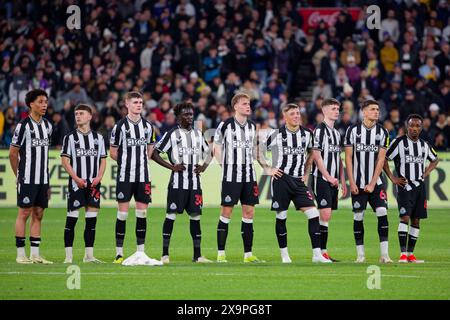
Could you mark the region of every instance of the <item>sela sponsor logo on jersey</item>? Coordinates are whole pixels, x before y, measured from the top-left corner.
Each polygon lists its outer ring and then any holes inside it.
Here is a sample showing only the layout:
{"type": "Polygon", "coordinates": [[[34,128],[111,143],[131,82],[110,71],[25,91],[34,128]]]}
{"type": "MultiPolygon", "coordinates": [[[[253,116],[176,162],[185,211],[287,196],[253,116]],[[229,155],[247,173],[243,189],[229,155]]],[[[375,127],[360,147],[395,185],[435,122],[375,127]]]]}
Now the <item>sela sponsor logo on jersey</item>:
{"type": "Polygon", "coordinates": [[[356,144],[356,151],[363,152],[378,152],[379,146],[377,145],[372,144],[368,145],[360,143],[356,144]]]}
{"type": "Polygon", "coordinates": [[[338,145],[332,145],[330,144],[328,148],[328,151],[331,152],[340,152],[341,150],[340,146],[338,145]]]}
{"type": "Polygon", "coordinates": [[[32,138],[31,141],[31,145],[32,147],[36,147],[49,146],[49,139],[47,138],[32,138]]]}
{"type": "Polygon", "coordinates": [[[424,162],[424,161],[423,157],[418,156],[420,157],[410,155],[406,155],[405,158],[406,163],[416,163],[423,164],[424,162]]]}
{"type": "Polygon", "coordinates": [[[232,144],[233,148],[240,148],[244,149],[250,148],[248,149],[252,148],[252,144],[251,141],[247,140],[243,141],[238,140],[234,140],[232,144]]]}
{"type": "Polygon", "coordinates": [[[200,148],[192,147],[193,148],[187,147],[180,147],[179,149],[178,147],[178,152],[179,156],[187,155],[198,154],[200,153],[200,148]]]}
{"type": "Polygon", "coordinates": [[[140,146],[148,144],[145,138],[146,137],[141,137],[143,138],[127,138],[127,145],[130,146],[140,146]]]}
{"type": "Polygon", "coordinates": [[[86,149],[78,148],[74,150],[76,151],[76,157],[91,156],[97,157],[96,156],[98,155],[98,151],[95,149],[86,149]]]}
{"type": "Polygon", "coordinates": [[[300,146],[296,147],[291,147],[285,146],[287,147],[283,147],[283,154],[286,155],[293,155],[304,154],[306,149],[300,146]]]}

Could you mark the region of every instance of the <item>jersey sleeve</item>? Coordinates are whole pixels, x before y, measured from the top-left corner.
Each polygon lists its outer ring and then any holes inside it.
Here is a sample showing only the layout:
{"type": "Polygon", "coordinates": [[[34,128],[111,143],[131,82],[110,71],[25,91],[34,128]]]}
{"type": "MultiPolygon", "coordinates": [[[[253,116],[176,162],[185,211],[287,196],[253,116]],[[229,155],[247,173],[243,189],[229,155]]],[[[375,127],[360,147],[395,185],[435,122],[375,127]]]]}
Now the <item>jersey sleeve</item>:
{"type": "Polygon", "coordinates": [[[221,122],[217,128],[215,132],[214,139],[214,143],[222,145],[223,144],[224,136],[224,122],[221,122]]]}
{"type": "Polygon", "coordinates": [[[26,126],[22,123],[18,123],[16,127],[12,138],[11,145],[12,146],[19,148],[23,145],[25,138],[25,128],[26,126]]]}
{"type": "Polygon", "coordinates": [[[149,129],[148,131],[147,144],[150,145],[155,144],[156,140],[156,135],[155,131],[153,127],[149,122],[148,125],[147,123],[149,129]]]}
{"type": "Polygon", "coordinates": [[[122,142],[121,129],[121,127],[116,124],[113,129],[111,133],[110,141],[110,145],[114,147],[119,147],[122,142]]]}
{"type": "Polygon", "coordinates": [[[171,136],[170,132],[166,132],[163,136],[160,141],[156,143],[155,148],[157,150],[163,153],[167,153],[171,148],[172,147],[171,142],[171,136]]]}
{"type": "Polygon", "coordinates": [[[428,147],[428,154],[427,159],[432,162],[436,161],[438,158],[438,156],[436,152],[432,146],[427,142],[426,143],[428,147]]]}
{"type": "Polygon", "coordinates": [[[266,147],[266,149],[271,149],[275,147],[276,146],[278,130],[273,129],[273,130],[270,131],[267,137],[265,145],[266,147]]]}
{"type": "Polygon", "coordinates": [[[324,130],[318,127],[314,130],[313,135],[313,144],[312,148],[315,149],[319,150],[323,150],[323,144],[324,130]]]}
{"type": "Polygon", "coordinates": [[[391,145],[389,146],[387,150],[386,157],[388,160],[392,160],[396,158],[398,156],[399,152],[398,147],[400,139],[394,139],[391,145]]]}
{"type": "Polygon", "coordinates": [[[353,127],[349,127],[346,132],[344,140],[344,146],[353,146],[354,142],[354,136],[352,132],[353,127]]]}
{"type": "Polygon", "coordinates": [[[380,141],[380,146],[383,148],[387,149],[389,146],[389,140],[390,140],[388,131],[384,128],[382,128],[383,136],[381,140],[380,141]]]}
{"type": "Polygon", "coordinates": [[[309,130],[305,131],[307,132],[307,139],[306,146],[307,150],[311,150],[313,146],[313,132],[309,130]]]}
{"type": "Polygon", "coordinates": [[[105,142],[103,136],[100,135],[98,141],[99,139],[99,146],[100,158],[106,158],[107,156],[107,150],[106,152],[105,142]]]}
{"type": "Polygon", "coordinates": [[[69,136],[71,135],[65,135],[63,139],[63,141],[60,155],[61,157],[65,156],[66,157],[70,157],[72,154],[70,146],[70,141],[69,136]]]}

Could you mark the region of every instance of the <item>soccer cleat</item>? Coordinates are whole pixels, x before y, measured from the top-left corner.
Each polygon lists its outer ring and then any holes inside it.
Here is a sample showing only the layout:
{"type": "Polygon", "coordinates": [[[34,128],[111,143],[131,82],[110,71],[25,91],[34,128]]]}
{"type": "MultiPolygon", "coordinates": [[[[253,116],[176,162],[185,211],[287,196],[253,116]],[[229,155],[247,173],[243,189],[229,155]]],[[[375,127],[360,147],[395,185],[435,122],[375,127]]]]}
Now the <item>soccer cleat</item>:
{"type": "Polygon", "coordinates": [[[25,256],[21,256],[16,258],[16,262],[20,264],[30,264],[34,263],[27,257],[25,256]]]}
{"type": "Polygon", "coordinates": [[[92,257],[86,257],[86,255],[83,259],[84,264],[85,263],[89,263],[100,264],[104,263],[103,261],[96,259],[98,258],[92,257]]]}
{"type": "Polygon", "coordinates": [[[355,259],[355,263],[365,263],[365,256],[358,256],[356,260],[355,259]]]}
{"type": "Polygon", "coordinates": [[[312,261],[314,263],[332,263],[332,261],[326,258],[322,255],[317,255],[319,256],[313,256],[312,261]]]}
{"type": "Polygon", "coordinates": [[[256,257],[257,256],[252,255],[253,256],[250,256],[246,258],[244,258],[244,263],[262,263],[266,261],[260,260],[256,257]]]}
{"type": "Polygon", "coordinates": [[[329,256],[327,252],[324,252],[322,255],[327,259],[333,262],[339,262],[339,260],[334,259],[329,256]]]}
{"type": "Polygon", "coordinates": [[[67,264],[72,264],[72,259],[70,258],[65,258],[64,262],[62,263],[67,264]]]}
{"type": "Polygon", "coordinates": [[[113,262],[115,264],[122,264],[122,263],[124,260],[123,256],[119,255],[118,254],[113,262]]]}
{"type": "Polygon", "coordinates": [[[217,258],[217,262],[220,263],[224,263],[228,262],[226,259],[226,255],[224,254],[222,255],[218,255],[217,258]]]}
{"type": "Polygon", "coordinates": [[[202,256],[201,256],[196,259],[191,260],[195,263],[212,263],[212,261],[202,256]]]}
{"type": "Polygon", "coordinates": [[[292,263],[292,261],[290,257],[289,256],[285,256],[283,257],[282,255],[281,259],[281,263],[292,263]]]}
{"type": "Polygon", "coordinates": [[[169,256],[167,255],[163,255],[165,256],[162,256],[160,261],[164,264],[169,264],[170,262],[169,256]]]}
{"type": "Polygon", "coordinates": [[[415,256],[413,255],[415,254],[410,254],[407,258],[409,263],[424,263],[424,260],[417,260],[415,256]]]}
{"type": "Polygon", "coordinates": [[[31,259],[32,263],[39,264],[53,264],[53,262],[51,261],[46,260],[46,259],[41,256],[36,256],[33,255],[30,257],[30,261],[31,259]]]}
{"type": "Polygon", "coordinates": [[[388,256],[381,256],[379,260],[379,263],[393,263],[392,259],[388,256]]]}
{"type": "Polygon", "coordinates": [[[406,254],[402,254],[400,257],[398,262],[401,263],[408,263],[408,258],[406,254]]]}

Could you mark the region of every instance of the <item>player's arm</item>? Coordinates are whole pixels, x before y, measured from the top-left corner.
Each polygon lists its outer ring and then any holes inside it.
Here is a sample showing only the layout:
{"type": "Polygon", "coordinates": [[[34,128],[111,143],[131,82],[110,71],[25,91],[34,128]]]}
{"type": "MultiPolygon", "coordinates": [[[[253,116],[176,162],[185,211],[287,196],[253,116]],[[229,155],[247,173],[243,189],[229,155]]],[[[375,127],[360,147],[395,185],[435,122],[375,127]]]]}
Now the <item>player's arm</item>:
{"type": "Polygon", "coordinates": [[[118,147],[116,146],[111,146],[109,151],[110,155],[111,158],[115,161],[117,161],[118,157],[118,147]]]}
{"type": "Polygon", "coordinates": [[[213,154],[206,140],[204,139],[203,138],[202,153],[204,155],[206,155],[202,164],[196,164],[194,170],[195,173],[199,175],[205,171],[211,162],[213,158],[213,154]]]}
{"type": "Polygon", "coordinates": [[[186,169],[184,165],[182,164],[177,164],[173,165],[163,159],[162,158],[158,149],[154,149],[152,153],[152,157],[151,159],[155,161],[158,164],[172,171],[179,172],[177,171],[182,171],[186,169]]]}
{"type": "Polygon", "coordinates": [[[386,149],[384,148],[380,148],[378,153],[377,162],[374,173],[371,180],[369,184],[365,186],[364,190],[367,192],[371,193],[374,189],[378,179],[383,169],[385,161],[386,153],[386,149]]]}
{"type": "Polygon", "coordinates": [[[350,186],[350,190],[352,194],[356,194],[355,195],[359,193],[359,189],[356,185],[353,174],[353,165],[352,160],[353,150],[353,146],[345,146],[345,161],[347,174],[350,186]]]}
{"type": "Polygon", "coordinates": [[[344,167],[342,159],[339,157],[340,166],[339,169],[339,174],[341,183],[342,193],[342,198],[347,196],[347,187],[345,177],[344,167]]]}
{"type": "Polygon", "coordinates": [[[86,180],[82,179],[79,177],[77,175],[70,163],[70,159],[66,156],[61,156],[61,163],[64,168],[68,173],[70,176],[76,183],[79,188],[84,188],[88,185],[87,184],[86,180]]]}
{"type": "Polygon", "coordinates": [[[151,144],[147,145],[148,160],[149,159],[153,159],[152,156],[154,152],[154,144],[151,144]]]}
{"type": "Polygon", "coordinates": [[[13,172],[16,177],[17,177],[17,173],[19,162],[19,151],[20,149],[18,147],[11,145],[9,150],[9,154],[10,164],[13,172]]]}
{"type": "Polygon", "coordinates": [[[423,175],[423,178],[426,178],[437,166],[440,160],[439,158],[436,158],[434,161],[430,162],[431,163],[427,166],[423,175]]]}
{"type": "MultiPolygon", "coordinates": [[[[273,146],[274,146],[276,139],[276,133],[274,130],[268,137],[264,143],[257,143],[256,150],[256,158],[259,164],[263,169],[264,173],[271,176],[275,179],[279,178],[283,175],[283,171],[278,168],[273,167],[268,163],[266,158],[265,155],[267,150],[273,146]]],[[[259,133],[258,135],[258,139],[260,137],[259,133]]]]}
{"type": "Polygon", "coordinates": [[[213,153],[214,157],[219,165],[222,167],[222,145],[220,144],[213,143],[213,153]]]}
{"type": "Polygon", "coordinates": [[[11,141],[9,153],[10,164],[14,174],[17,178],[17,172],[19,164],[19,154],[20,148],[23,144],[25,139],[25,127],[22,123],[18,123],[16,127],[11,141]]]}
{"type": "Polygon", "coordinates": [[[311,166],[314,159],[314,155],[312,151],[310,150],[309,150],[307,158],[305,163],[304,174],[301,178],[303,182],[307,183],[308,179],[308,177],[310,173],[311,166]]]}
{"type": "Polygon", "coordinates": [[[106,168],[106,157],[102,157],[100,161],[100,165],[99,170],[97,177],[95,177],[92,183],[92,187],[96,187],[101,181],[104,175],[106,168]]]}
{"type": "Polygon", "coordinates": [[[407,180],[403,177],[396,177],[392,172],[390,169],[388,161],[388,158],[386,158],[383,167],[384,171],[393,184],[403,187],[407,184],[407,180]]]}
{"type": "Polygon", "coordinates": [[[323,159],[321,155],[321,151],[317,149],[313,149],[312,154],[313,154],[313,158],[319,170],[322,174],[325,179],[333,185],[333,186],[338,187],[339,183],[339,180],[331,176],[327,170],[324,164],[323,159]]]}

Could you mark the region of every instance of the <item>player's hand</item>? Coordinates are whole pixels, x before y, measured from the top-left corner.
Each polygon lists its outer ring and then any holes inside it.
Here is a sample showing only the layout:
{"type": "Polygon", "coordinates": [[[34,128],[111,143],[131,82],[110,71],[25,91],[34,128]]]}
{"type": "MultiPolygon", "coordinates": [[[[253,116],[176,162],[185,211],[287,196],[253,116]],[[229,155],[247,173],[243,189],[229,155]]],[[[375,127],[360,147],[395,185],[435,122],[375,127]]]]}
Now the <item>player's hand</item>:
{"type": "Polygon", "coordinates": [[[80,189],[83,189],[87,187],[87,183],[86,180],[82,179],[78,177],[74,179],[77,185],[80,189]]]}
{"type": "Polygon", "coordinates": [[[375,186],[373,184],[369,183],[369,184],[365,186],[364,191],[368,193],[372,193],[374,189],[375,186]]]}
{"type": "Polygon", "coordinates": [[[101,178],[100,177],[96,177],[92,182],[91,187],[95,188],[101,181],[101,178]]]}
{"type": "Polygon", "coordinates": [[[326,178],[329,183],[334,187],[338,187],[339,185],[339,180],[336,178],[329,176],[329,178],[326,178]]]}
{"type": "Polygon", "coordinates": [[[300,177],[301,181],[305,183],[306,184],[307,184],[309,175],[307,174],[304,175],[300,177]]]}
{"type": "Polygon", "coordinates": [[[184,165],[182,164],[177,164],[173,165],[172,171],[176,172],[183,171],[186,169],[184,165]]]}
{"type": "Polygon", "coordinates": [[[359,192],[359,188],[355,185],[357,184],[351,183],[350,184],[350,190],[353,195],[357,195],[359,192]]]}
{"type": "Polygon", "coordinates": [[[341,184],[341,188],[342,192],[341,198],[345,198],[347,195],[348,190],[346,184],[344,180],[341,184]]]}
{"type": "Polygon", "coordinates": [[[395,185],[403,187],[407,184],[407,180],[403,177],[393,177],[392,181],[395,185]]]}
{"type": "Polygon", "coordinates": [[[196,174],[200,174],[204,172],[206,168],[206,165],[205,164],[201,165],[197,164],[196,163],[194,171],[196,174]]]}
{"type": "Polygon", "coordinates": [[[278,168],[276,168],[270,167],[272,168],[267,168],[267,174],[271,176],[275,179],[281,178],[283,174],[283,171],[278,168]]]}

